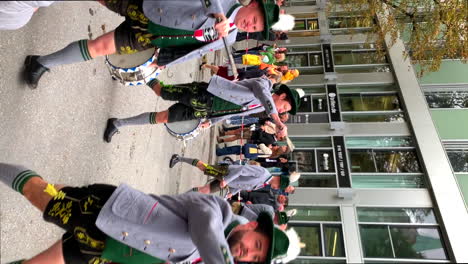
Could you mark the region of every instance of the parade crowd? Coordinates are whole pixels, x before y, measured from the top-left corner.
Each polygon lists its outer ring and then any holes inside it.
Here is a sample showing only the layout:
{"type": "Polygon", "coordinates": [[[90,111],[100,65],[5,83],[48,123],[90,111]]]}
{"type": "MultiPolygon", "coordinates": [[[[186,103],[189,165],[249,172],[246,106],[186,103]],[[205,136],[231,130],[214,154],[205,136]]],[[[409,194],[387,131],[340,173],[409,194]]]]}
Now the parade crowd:
{"type": "MultiPolygon", "coordinates": [[[[271,42],[287,39],[287,32],[294,27],[294,18],[280,8],[282,1],[264,0],[182,0],[176,1],[154,0],[99,0],[102,6],[126,18],[116,29],[91,40],[84,39],[71,42],[62,49],[43,55],[29,55],[24,60],[23,80],[32,89],[40,89],[40,78],[60,65],[82,63],[103,56],[114,54],[130,56],[149,50],[154,54],[146,64],[133,68],[154,69],[154,75],[144,77],[139,81],[164,100],[175,102],[168,109],[142,113],[135,116],[109,118],[103,135],[104,141],[108,143],[128,126],[156,125],[161,124],[176,125],[195,120],[198,129],[217,129],[216,163],[210,164],[196,158],[173,154],[168,167],[191,165],[208,176],[208,184],[194,187],[183,194],[173,195],[146,194],[125,184],[118,185],[94,184],[79,187],[51,183],[37,172],[18,164],[0,163],[0,181],[25,197],[29,202],[43,213],[44,220],[63,228],[65,232],[61,239],[42,253],[29,259],[10,263],[35,264],[107,264],[204,263],[209,264],[232,263],[286,263],[295,259],[304,245],[293,228],[288,228],[288,220],[298,212],[294,209],[288,209],[289,197],[293,195],[300,176],[293,163],[287,160],[295,146],[288,137],[287,120],[298,112],[304,90],[291,88],[287,84],[299,76],[299,71],[288,67],[288,49],[271,42]],[[202,62],[199,71],[209,70],[212,76],[208,82],[176,83],[162,83],[155,74],[182,62],[200,58],[207,53],[226,48],[233,55],[220,66],[202,62]],[[235,50],[230,45],[246,39],[257,40],[258,45],[244,50],[235,50]]],[[[25,26],[37,8],[50,5],[54,1],[2,1],[0,5],[0,30],[12,30],[25,26]]]]}

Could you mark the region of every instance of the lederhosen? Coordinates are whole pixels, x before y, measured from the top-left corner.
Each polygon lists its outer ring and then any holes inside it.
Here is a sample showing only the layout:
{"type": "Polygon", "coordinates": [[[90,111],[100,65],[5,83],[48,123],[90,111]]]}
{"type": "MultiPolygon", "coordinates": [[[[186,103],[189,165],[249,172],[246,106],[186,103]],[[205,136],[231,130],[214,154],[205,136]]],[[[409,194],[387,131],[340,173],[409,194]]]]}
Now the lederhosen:
{"type": "MultiPolygon", "coordinates": [[[[161,96],[164,100],[175,101],[178,102],[169,107],[168,123],[197,119],[214,117],[239,113],[250,110],[253,107],[259,107],[260,105],[245,107],[232,103],[213,95],[207,91],[208,87],[208,83],[202,82],[194,82],[186,84],[166,85],[162,84],[161,96]]],[[[152,87],[151,83],[147,84],[152,87]]]]}
{"type": "MultiPolygon", "coordinates": [[[[120,24],[115,30],[115,45],[118,53],[123,54],[129,54],[148,49],[156,46],[161,48],[158,59],[158,64],[163,65],[194,50],[199,48],[207,43],[217,39],[217,33],[209,29],[191,31],[165,27],[154,23],[145,16],[142,6],[144,0],[105,0],[105,6],[112,11],[117,13],[125,17],[125,21],[120,24]]],[[[236,9],[239,5],[235,5],[228,11],[227,18],[236,9]]]]}
{"type": "Polygon", "coordinates": [[[53,223],[67,231],[62,237],[62,247],[64,259],[66,264],[99,264],[110,263],[110,260],[102,259],[101,256],[105,246],[106,235],[96,227],[95,222],[102,207],[117,187],[111,185],[99,184],[95,184],[84,187],[65,187],[60,191],[65,195],[60,195],[49,202],[43,214],[44,221],[53,223]]]}

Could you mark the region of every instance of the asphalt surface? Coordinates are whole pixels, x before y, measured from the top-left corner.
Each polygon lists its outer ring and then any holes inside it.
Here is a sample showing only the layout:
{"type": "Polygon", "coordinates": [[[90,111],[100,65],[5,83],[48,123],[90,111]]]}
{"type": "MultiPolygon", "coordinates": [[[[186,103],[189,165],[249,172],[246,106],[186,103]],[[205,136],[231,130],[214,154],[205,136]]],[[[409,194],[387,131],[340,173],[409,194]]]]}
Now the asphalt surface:
{"type": "MultiPolygon", "coordinates": [[[[19,163],[36,171],[50,182],[76,186],[98,183],[118,184],[124,182],[144,191],[159,194],[171,194],[183,192],[206,181],[206,177],[189,165],[178,165],[173,169],[168,168],[170,156],[175,153],[204,160],[212,159],[214,129],[203,130],[197,138],[184,144],[168,134],[164,126],[160,125],[125,128],[115,136],[109,145],[102,140],[107,119],[111,117],[127,117],[146,112],[165,109],[171,104],[156,97],[147,86],[126,87],[111,79],[102,57],[80,64],[58,66],[42,77],[38,89],[32,91],[21,80],[20,75],[25,56],[32,54],[43,55],[56,51],[77,40],[94,38],[115,28],[123,19],[95,2],[84,2],[70,1],[56,3],[49,7],[39,9],[25,28],[14,31],[0,31],[0,162],[19,163]]],[[[63,231],[43,221],[40,213],[19,194],[0,183],[0,255],[1,263],[34,256],[51,245],[60,238],[63,231]]],[[[198,70],[199,60],[192,61],[167,69],[162,73],[160,79],[166,83],[181,83],[210,78],[207,70],[203,74],[198,70]]],[[[213,62],[216,54],[208,54],[208,62],[213,62]]]]}

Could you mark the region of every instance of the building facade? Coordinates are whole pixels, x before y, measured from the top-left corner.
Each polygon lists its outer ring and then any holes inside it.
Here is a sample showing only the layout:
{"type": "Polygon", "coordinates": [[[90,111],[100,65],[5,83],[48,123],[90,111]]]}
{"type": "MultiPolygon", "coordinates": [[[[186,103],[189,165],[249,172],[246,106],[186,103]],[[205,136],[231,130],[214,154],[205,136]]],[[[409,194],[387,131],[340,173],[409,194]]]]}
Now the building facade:
{"type": "Polygon", "coordinates": [[[448,71],[443,82],[438,74],[429,74],[419,81],[410,62],[403,56],[404,44],[400,40],[382,55],[364,33],[370,30],[369,22],[361,22],[342,12],[328,12],[326,0],[290,0],[285,2],[286,12],[296,16],[296,27],[288,34],[289,40],[277,43],[288,48],[288,65],[301,70],[301,76],[289,84],[306,92],[299,114],[289,120],[289,134],[296,147],[290,158],[297,163],[297,168],[302,174],[296,193],[290,197],[289,208],[298,208],[298,214],[289,222],[299,233],[305,245],[298,259],[291,263],[381,263],[468,262],[468,251],[465,246],[468,236],[468,215],[462,193],[468,191],[468,125],[463,121],[468,112],[465,108],[468,103],[468,71],[465,64],[454,61],[445,61],[441,71],[448,71]],[[450,77],[452,64],[459,65],[456,82],[450,77]],[[457,98],[451,104],[464,105],[460,108],[446,107],[449,96],[457,98]]]}

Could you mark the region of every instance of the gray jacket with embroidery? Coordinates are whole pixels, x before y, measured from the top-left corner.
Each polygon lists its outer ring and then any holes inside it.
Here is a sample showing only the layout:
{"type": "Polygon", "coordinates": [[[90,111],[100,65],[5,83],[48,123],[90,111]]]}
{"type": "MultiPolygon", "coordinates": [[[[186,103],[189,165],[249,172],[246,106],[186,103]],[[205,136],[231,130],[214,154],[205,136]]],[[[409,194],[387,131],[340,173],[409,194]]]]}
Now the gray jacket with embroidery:
{"type": "Polygon", "coordinates": [[[173,196],[163,195],[159,196],[145,194],[122,183],[114,192],[102,209],[96,222],[96,226],[107,235],[131,247],[163,260],[178,262],[196,259],[200,256],[205,264],[234,263],[225,237],[222,231],[233,221],[239,218],[234,218],[229,204],[220,197],[192,192],[173,196]]]}
{"type": "Polygon", "coordinates": [[[270,180],[271,176],[270,172],[264,168],[260,166],[254,165],[229,165],[228,170],[228,175],[224,177],[230,192],[233,194],[235,194],[243,190],[249,191],[261,188],[270,180]]]}
{"type": "Polygon", "coordinates": [[[246,106],[258,104],[261,104],[262,106],[239,113],[209,118],[212,124],[219,122],[234,116],[244,116],[265,111],[269,115],[278,113],[272,97],[272,82],[267,78],[265,76],[261,77],[242,80],[243,81],[233,82],[216,75],[211,78],[208,88],[208,92],[229,102],[242,106],[246,106]]]}
{"type": "MultiPolygon", "coordinates": [[[[211,27],[216,23],[215,19],[211,14],[220,13],[227,14],[231,7],[238,3],[236,0],[144,0],[143,5],[143,13],[154,23],[166,27],[187,30],[193,30],[211,27]]],[[[170,62],[165,65],[167,67],[193,59],[201,57],[207,53],[224,48],[223,40],[220,39],[206,44],[199,48],[192,51],[185,55],[170,62]]],[[[226,38],[228,46],[235,43],[238,31],[237,28],[230,32],[226,38]]],[[[238,12],[234,11],[228,19],[232,22],[238,12]]]]}

